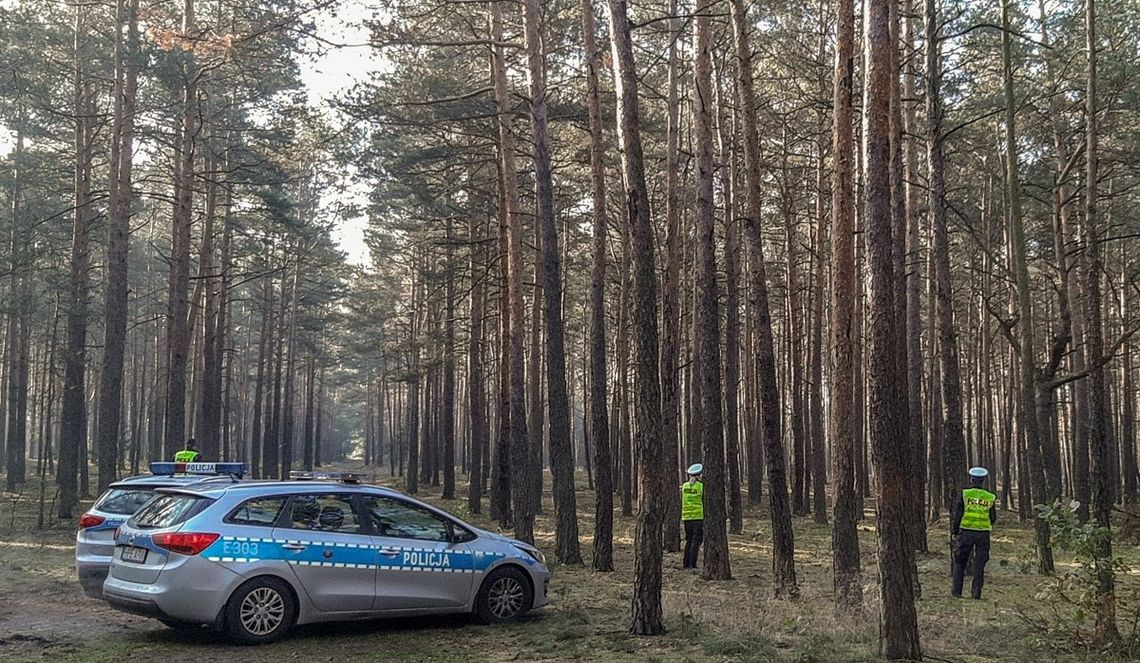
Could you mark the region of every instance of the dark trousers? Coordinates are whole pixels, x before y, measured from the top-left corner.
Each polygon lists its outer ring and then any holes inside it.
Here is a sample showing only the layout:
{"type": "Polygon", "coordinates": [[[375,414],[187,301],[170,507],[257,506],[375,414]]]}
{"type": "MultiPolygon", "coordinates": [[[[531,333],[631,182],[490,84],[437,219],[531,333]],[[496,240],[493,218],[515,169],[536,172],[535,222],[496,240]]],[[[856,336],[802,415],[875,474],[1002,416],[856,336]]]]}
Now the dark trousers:
{"type": "Polygon", "coordinates": [[[684,568],[696,568],[700,546],[703,540],[703,520],[684,520],[685,536],[684,568]]]}
{"type": "Polygon", "coordinates": [[[958,546],[954,552],[953,595],[960,597],[962,593],[966,567],[972,551],[975,556],[971,594],[972,598],[980,600],[984,579],[985,566],[989,559],[990,541],[990,531],[960,530],[958,546]]]}

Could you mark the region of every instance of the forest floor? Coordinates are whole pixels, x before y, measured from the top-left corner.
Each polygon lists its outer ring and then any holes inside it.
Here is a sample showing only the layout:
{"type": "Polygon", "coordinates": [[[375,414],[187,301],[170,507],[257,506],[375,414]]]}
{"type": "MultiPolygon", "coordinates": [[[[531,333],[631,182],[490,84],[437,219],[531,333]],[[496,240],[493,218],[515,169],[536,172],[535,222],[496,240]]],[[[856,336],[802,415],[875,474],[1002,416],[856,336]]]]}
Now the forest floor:
{"type": "MultiPolygon", "coordinates": [[[[837,613],[831,599],[830,529],[805,518],[795,519],[796,561],[802,596],[792,601],[771,599],[769,527],[764,512],[748,512],[743,535],[730,535],[733,580],[712,582],[682,570],[678,552],[664,555],[664,608],[668,633],[658,637],[633,637],[627,632],[633,573],[633,518],[615,518],[615,573],[601,574],[588,571],[593,529],[593,493],[583,485],[579,491],[579,521],[585,567],[552,566],[551,605],[510,626],[483,626],[462,618],[387,620],[301,627],[279,644],[249,648],[232,646],[210,631],[176,632],[152,620],[121,613],[83,595],[73,572],[74,524],[56,522],[37,530],[38,500],[0,492],[0,661],[139,661],[182,660],[231,662],[383,660],[388,661],[866,661],[876,659],[878,624],[873,513],[859,525],[866,605],[862,612],[837,613]]],[[[930,553],[918,556],[923,595],[917,606],[924,653],[933,661],[1113,661],[1117,657],[1085,648],[1069,629],[1076,622],[1047,615],[1072,615],[1072,609],[1037,597],[1048,582],[1032,572],[1032,533],[1011,514],[1002,513],[994,539],[983,601],[950,597],[945,520],[930,527],[930,553]]],[[[420,496],[478,525],[495,529],[485,517],[469,517],[465,500],[444,502],[430,485],[420,496]]],[[[549,553],[554,549],[550,498],[536,524],[537,544],[549,553]]],[[[1136,605],[1121,600],[1121,630],[1135,638],[1136,605]]],[[[1134,568],[1140,568],[1140,552],[1135,545],[1117,544],[1117,552],[1134,568]]],[[[1133,572],[1124,575],[1122,596],[1135,591],[1140,579],[1133,572]]],[[[1072,567],[1070,558],[1058,557],[1059,572],[1072,567]]]]}

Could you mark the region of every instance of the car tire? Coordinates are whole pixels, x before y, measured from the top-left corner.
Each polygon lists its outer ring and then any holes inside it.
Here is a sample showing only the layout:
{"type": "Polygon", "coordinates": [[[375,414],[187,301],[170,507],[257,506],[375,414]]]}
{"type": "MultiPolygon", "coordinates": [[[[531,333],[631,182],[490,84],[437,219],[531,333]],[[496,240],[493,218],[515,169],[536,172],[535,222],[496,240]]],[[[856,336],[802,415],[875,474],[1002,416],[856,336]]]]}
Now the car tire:
{"type": "Polygon", "coordinates": [[[503,623],[516,620],[530,609],[533,603],[533,590],[529,579],[523,571],[513,566],[505,566],[492,571],[484,581],[476,598],[475,614],[482,623],[503,623]]]}
{"type": "Polygon", "coordinates": [[[282,639],[294,624],[296,617],[296,601],[290,587],[282,580],[269,576],[262,576],[244,583],[232,594],[225,608],[225,629],[230,638],[239,644],[246,645],[266,644],[282,639]]]}

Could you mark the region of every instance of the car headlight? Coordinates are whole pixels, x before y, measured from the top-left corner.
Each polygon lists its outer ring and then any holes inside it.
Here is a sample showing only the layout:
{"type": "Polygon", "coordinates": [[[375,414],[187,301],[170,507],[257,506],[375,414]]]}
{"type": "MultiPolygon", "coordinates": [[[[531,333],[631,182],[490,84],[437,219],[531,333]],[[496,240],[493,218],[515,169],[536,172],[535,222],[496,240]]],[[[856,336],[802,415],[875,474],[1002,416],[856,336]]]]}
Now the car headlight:
{"type": "Polygon", "coordinates": [[[520,546],[515,547],[526,553],[541,564],[546,565],[546,560],[544,554],[536,548],[520,546]]]}

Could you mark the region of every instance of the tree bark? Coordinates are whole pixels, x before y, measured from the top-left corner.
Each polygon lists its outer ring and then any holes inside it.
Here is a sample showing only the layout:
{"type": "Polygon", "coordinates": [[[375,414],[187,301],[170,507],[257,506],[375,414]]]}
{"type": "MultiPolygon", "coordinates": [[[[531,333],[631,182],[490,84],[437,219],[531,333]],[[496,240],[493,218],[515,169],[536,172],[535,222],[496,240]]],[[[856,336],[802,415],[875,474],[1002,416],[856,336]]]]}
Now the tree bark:
{"type": "MultiPolygon", "coordinates": [[[[725,269],[725,302],[723,403],[729,532],[740,535],[743,531],[743,519],[741,490],[740,411],[739,402],[741,374],[740,359],[741,332],[740,315],[740,227],[737,215],[737,160],[735,118],[729,119],[731,113],[724,88],[727,84],[723,75],[717,75],[718,137],[719,141],[722,195],[724,201],[725,269]]],[[[672,491],[678,499],[680,491],[672,491]]]]}
{"type": "Polygon", "coordinates": [[[855,458],[854,430],[856,413],[854,398],[854,343],[859,331],[855,324],[855,229],[852,109],[853,103],[854,37],[854,15],[853,0],[835,0],[837,23],[833,94],[833,117],[832,236],[831,257],[833,275],[831,337],[831,386],[832,411],[829,434],[832,441],[832,483],[834,524],[832,532],[832,563],[835,600],[840,611],[862,607],[862,591],[857,523],[862,499],[855,492],[854,478],[855,458]]]}
{"type": "Polygon", "coordinates": [[[443,441],[442,458],[443,487],[442,492],[442,499],[455,499],[455,463],[456,407],[455,334],[455,283],[454,240],[452,236],[452,222],[449,218],[446,223],[446,246],[444,344],[444,351],[441,424],[443,441]]]}
{"type": "MultiPolygon", "coordinates": [[[[78,499],[76,479],[82,461],[87,432],[85,374],[90,268],[89,235],[94,218],[92,207],[92,137],[90,95],[87,68],[88,9],[77,5],[75,24],[74,104],[75,112],[74,149],[74,210],[67,321],[67,343],[60,430],[59,472],[60,498],[58,515],[62,519],[70,519],[78,499]]],[[[16,438],[19,447],[13,450],[10,436],[8,454],[18,453],[22,459],[25,450],[23,444],[26,401],[27,369],[21,366],[18,370],[21,375],[16,438]]],[[[8,489],[14,490],[14,479],[21,478],[10,474],[8,478],[8,489]]]]}
{"type": "Polygon", "coordinates": [[[468,385],[467,389],[470,436],[470,449],[468,499],[468,510],[473,514],[480,514],[482,510],[483,483],[481,479],[484,471],[482,459],[489,442],[489,430],[487,421],[484,361],[484,325],[486,298],[485,279],[491,275],[485,271],[486,260],[483,235],[477,215],[472,213],[469,218],[470,266],[471,280],[470,303],[470,331],[468,341],[468,385]]]}
{"type": "Polygon", "coordinates": [[[678,43],[680,39],[681,22],[677,15],[677,0],[670,0],[669,40],[666,145],[666,254],[662,296],[663,322],[663,341],[661,359],[662,397],[662,443],[665,455],[667,484],[664,496],[664,546],[666,551],[677,552],[681,549],[680,519],[681,515],[680,490],[670,485],[681,480],[680,465],[680,404],[678,359],[680,352],[680,311],[681,279],[680,274],[682,255],[680,195],[678,181],[680,118],[679,82],[680,78],[680,59],[678,43]]]}
{"type": "Polygon", "coordinates": [[[591,177],[593,210],[592,267],[590,288],[589,379],[589,439],[593,441],[595,482],[595,524],[592,569],[605,572],[613,571],[613,482],[606,393],[607,389],[605,315],[606,234],[607,215],[604,162],[605,152],[598,73],[602,65],[602,51],[597,44],[593,0],[582,0],[583,37],[587,68],[587,104],[591,136],[591,177]]]}
{"type": "MultiPolygon", "coordinates": [[[[1010,241],[1018,307],[1020,314],[1018,324],[1020,375],[1019,427],[1025,436],[1029,482],[1034,496],[1043,497],[1045,492],[1041,453],[1041,434],[1036,414],[1036,375],[1033,331],[1034,327],[1022,210],[1015,120],[1016,112],[1012,68],[1012,39],[1009,33],[1009,0],[1001,0],[1003,76],[1004,80],[1006,171],[1010,211],[1010,241]]],[[[1039,572],[1044,575],[1053,573],[1053,563],[1048,521],[1034,517],[1039,572]]]]}
{"type": "Polygon", "coordinates": [[[957,335],[954,320],[945,196],[945,173],[943,150],[940,37],[938,33],[939,15],[935,0],[925,0],[925,19],[927,34],[926,66],[928,71],[926,97],[928,156],[929,208],[934,266],[934,305],[937,322],[940,387],[942,407],[941,417],[942,467],[943,487],[942,504],[948,513],[965,485],[967,460],[962,417],[962,396],[957,335]]]}
{"type": "Polygon", "coordinates": [[[1096,1],[1086,0],[1086,132],[1085,255],[1087,340],[1089,369],[1089,423],[1088,428],[1092,498],[1092,515],[1100,527],[1109,529],[1109,533],[1097,540],[1097,583],[1095,602],[1095,645],[1106,648],[1115,645],[1120,638],[1116,623],[1115,572],[1112,559],[1111,516],[1114,503],[1113,455],[1110,443],[1111,414],[1106,390],[1104,339],[1102,318],[1101,281],[1102,264],[1098,212],[1098,130],[1096,1]]]}
{"type": "Polygon", "coordinates": [[[637,95],[637,77],[626,0],[608,0],[617,98],[617,112],[629,230],[632,246],[633,279],[632,318],[638,333],[634,339],[635,371],[636,376],[634,398],[635,442],[640,497],[635,532],[634,554],[635,560],[631,632],[638,635],[656,635],[664,632],[661,599],[662,559],[660,502],[664,485],[660,423],[660,395],[656,288],[653,231],[645,173],[637,95]]]}
{"type": "Polygon", "coordinates": [[[745,158],[745,183],[748,201],[748,213],[744,221],[745,235],[749,250],[749,284],[756,336],[755,363],[760,400],[761,428],[765,452],[765,461],[769,483],[769,507],[773,536],[773,578],[776,597],[792,597],[798,594],[794,562],[794,541],[780,425],[780,405],[764,255],[760,226],[762,218],[762,180],[758,122],[751,64],[752,55],[748,34],[748,22],[743,0],[732,0],[732,21],[737,62],[738,94],[741,111],[745,158]]]}
{"type": "MultiPolygon", "coordinates": [[[[176,147],[175,206],[172,222],[172,239],[170,277],[167,313],[167,375],[164,455],[169,457],[184,444],[186,432],[186,388],[188,357],[191,331],[189,325],[190,304],[189,299],[191,234],[193,221],[194,165],[195,159],[194,138],[197,132],[198,104],[197,96],[198,72],[192,52],[188,50],[182,73],[184,87],[181,125],[176,147]]],[[[191,39],[195,30],[194,0],[184,0],[182,34],[186,39],[191,39]]]]}
{"type": "Polygon", "coordinates": [[[132,174],[135,100],[137,88],[137,69],[136,57],[138,43],[137,0],[117,0],[115,14],[114,60],[115,74],[111,147],[110,199],[108,205],[107,283],[105,305],[104,346],[98,439],[99,465],[98,487],[101,492],[118,477],[115,460],[118,454],[128,312],[127,308],[129,287],[128,255],[132,193],[132,174]]]}
{"type": "MultiPolygon", "coordinates": [[[[926,494],[926,455],[923,401],[922,397],[924,380],[922,347],[921,272],[922,259],[919,175],[920,171],[916,138],[918,134],[917,115],[919,70],[916,57],[907,58],[903,97],[905,105],[904,128],[905,139],[907,220],[906,234],[906,306],[908,433],[911,451],[910,468],[912,504],[911,528],[915,549],[924,552],[928,550],[924,503],[926,494]]],[[[912,0],[906,0],[905,49],[914,50],[917,13],[912,0]]]]}
{"type": "Polygon", "coordinates": [[[911,452],[906,445],[905,423],[898,410],[900,391],[895,333],[897,322],[894,224],[905,220],[893,217],[891,167],[891,104],[894,49],[898,48],[890,29],[891,0],[870,0],[865,4],[864,39],[866,46],[865,130],[866,232],[869,259],[870,327],[868,357],[869,430],[875,475],[874,486],[878,514],[877,527],[880,598],[880,654],[888,660],[921,660],[912,574],[913,550],[907,534],[909,492],[904,455],[911,452]]]}
{"type": "Polygon", "coordinates": [[[709,14],[710,0],[702,0],[697,6],[695,18],[695,46],[693,119],[697,172],[696,203],[695,280],[694,345],[700,395],[699,428],[703,464],[704,502],[704,546],[702,578],[723,580],[731,578],[725,514],[725,469],[722,406],[717,274],[716,260],[713,143],[712,39],[709,14]]]}
{"type": "MultiPolygon", "coordinates": [[[[529,480],[529,464],[523,336],[525,332],[524,305],[522,287],[522,271],[524,262],[522,240],[522,227],[513,138],[510,126],[510,107],[504,48],[500,44],[494,48],[493,64],[495,92],[499,122],[499,139],[507,217],[508,309],[510,323],[508,333],[510,364],[510,461],[514,533],[516,538],[526,542],[533,541],[533,511],[528,492],[529,480]]],[[[502,42],[502,16],[500,2],[491,2],[492,39],[498,44],[502,42]]]]}

